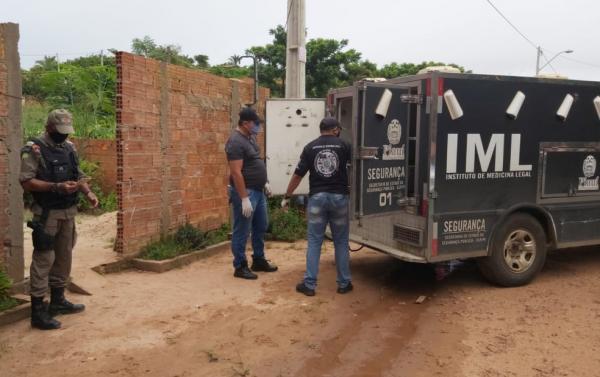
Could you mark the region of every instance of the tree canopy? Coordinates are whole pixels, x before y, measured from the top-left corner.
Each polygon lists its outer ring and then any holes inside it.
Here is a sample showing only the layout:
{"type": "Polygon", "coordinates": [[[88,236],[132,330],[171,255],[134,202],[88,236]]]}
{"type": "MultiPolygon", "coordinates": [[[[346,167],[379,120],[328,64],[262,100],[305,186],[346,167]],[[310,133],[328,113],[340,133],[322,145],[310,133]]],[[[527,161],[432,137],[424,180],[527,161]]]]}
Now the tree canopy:
{"type": "MultiPolygon", "coordinates": [[[[60,107],[70,109],[81,126],[77,130],[78,136],[95,137],[114,136],[115,120],[115,106],[116,68],[113,54],[95,54],[60,62],[53,56],[47,56],[37,62],[31,69],[22,71],[24,96],[37,103],[34,112],[32,106],[27,105],[24,120],[39,127],[48,109],[60,107]]],[[[221,64],[210,65],[208,55],[200,54],[190,56],[183,54],[180,46],[175,44],[158,45],[150,36],[132,39],[131,52],[143,56],[194,69],[200,69],[225,77],[254,77],[254,69],[251,59],[243,59],[249,55],[257,58],[260,85],[270,88],[272,97],[284,97],[286,60],[286,31],[284,26],[278,25],[269,31],[273,41],[264,45],[249,47],[242,55],[234,54],[221,64]]],[[[323,38],[314,38],[306,42],[306,97],[311,98],[324,97],[329,89],[350,85],[354,82],[367,77],[377,77],[390,78],[414,74],[424,67],[446,64],[439,62],[405,63],[392,62],[381,67],[363,57],[359,51],[349,47],[349,41],[323,38]]],[[[463,71],[463,67],[453,64],[449,64],[463,71]]]]}

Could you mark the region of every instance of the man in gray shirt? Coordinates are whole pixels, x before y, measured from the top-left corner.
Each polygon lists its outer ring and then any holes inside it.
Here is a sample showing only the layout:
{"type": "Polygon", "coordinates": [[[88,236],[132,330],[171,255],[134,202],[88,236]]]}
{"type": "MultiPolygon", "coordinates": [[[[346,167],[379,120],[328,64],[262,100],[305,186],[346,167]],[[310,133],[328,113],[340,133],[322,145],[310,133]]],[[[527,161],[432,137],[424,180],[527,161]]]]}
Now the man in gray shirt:
{"type": "Polygon", "coordinates": [[[233,219],[232,246],[234,273],[235,277],[246,279],[257,279],[257,275],[248,268],[245,252],[247,240],[251,230],[252,237],[253,261],[251,269],[255,271],[273,272],[277,270],[276,266],[265,259],[264,250],[264,235],[268,226],[267,200],[265,194],[270,195],[265,164],[260,155],[260,150],[256,140],[256,136],[260,130],[260,120],[254,109],[248,107],[241,110],[239,114],[238,127],[233,132],[227,142],[225,148],[230,170],[229,198],[233,208],[233,219]]]}

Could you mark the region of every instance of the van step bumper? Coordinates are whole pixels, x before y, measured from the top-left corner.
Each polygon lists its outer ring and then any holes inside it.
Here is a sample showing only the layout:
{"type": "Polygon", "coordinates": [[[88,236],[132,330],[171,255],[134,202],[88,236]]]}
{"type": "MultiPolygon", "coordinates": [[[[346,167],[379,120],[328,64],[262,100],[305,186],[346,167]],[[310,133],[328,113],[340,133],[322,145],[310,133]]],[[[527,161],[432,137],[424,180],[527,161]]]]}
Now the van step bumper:
{"type": "Polygon", "coordinates": [[[375,241],[365,239],[359,236],[351,234],[350,237],[350,241],[355,242],[370,248],[390,255],[401,260],[416,263],[427,263],[427,261],[424,257],[416,255],[393,248],[375,241]]]}

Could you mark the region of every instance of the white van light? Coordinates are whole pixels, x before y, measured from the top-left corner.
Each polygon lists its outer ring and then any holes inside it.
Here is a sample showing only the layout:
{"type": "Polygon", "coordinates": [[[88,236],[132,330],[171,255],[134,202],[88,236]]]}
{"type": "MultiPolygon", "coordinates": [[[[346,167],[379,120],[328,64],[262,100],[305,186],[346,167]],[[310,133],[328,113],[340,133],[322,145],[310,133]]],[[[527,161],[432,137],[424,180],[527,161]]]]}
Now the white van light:
{"type": "Polygon", "coordinates": [[[380,99],[375,111],[375,114],[382,119],[386,117],[388,110],[392,97],[392,93],[389,89],[385,89],[380,99]]]}
{"type": "Polygon", "coordinates": [[[556,114],[559,119],[563,121],[565,121],[568,116],[569,113],[571,108],[574,101],[574,97],[570,94],[567,94],[561,104],[556,114]]]}
{"type": "Polygon", "coordinates": [[[600,96],[597,96],[593,101],[598,117],[600,118],[600,96]]]}
{"type": "Polygon", "coordinates": [[[506,115],[511,119],[516,119],[525,99],[525,94],[518,90],[506,111],[506,115]]]}
{"type": "Polygon", "coordinates": [[[447,90],[443,95],[443,96],[451,118],[454,120],[459,118],[463,116],[463,111],[455,95],[452,90],[447,90]]]}

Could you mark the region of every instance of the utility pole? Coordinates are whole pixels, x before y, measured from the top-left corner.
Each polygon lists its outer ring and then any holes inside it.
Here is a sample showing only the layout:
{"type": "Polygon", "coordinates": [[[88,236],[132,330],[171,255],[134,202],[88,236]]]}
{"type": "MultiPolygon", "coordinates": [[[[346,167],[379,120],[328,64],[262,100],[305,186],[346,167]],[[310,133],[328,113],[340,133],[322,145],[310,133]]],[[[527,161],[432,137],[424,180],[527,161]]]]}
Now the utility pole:
{"type": "Polygon", "coordinates": [[[288,0],[287,38],[286,55],[286,65],[285,98],[305,98],[306,55],[305,38],[306,34],[305,29],[305,0],[288,0]]]}
{"type": "Polygon", "coordinates": [[[57,68],[57,72],[60,72],[60,66],[59,55],[60,54],[56,53],[56,58],[57,68]]]}
{"type": "Polygon", "coordinates": [[[103,50],[101,50],[100,53],[100,65],[103,66],[104,60],[103,50]]]}

